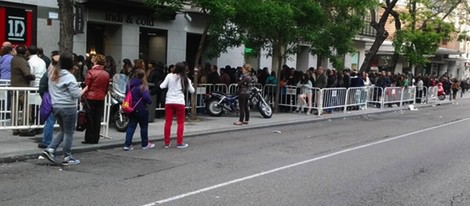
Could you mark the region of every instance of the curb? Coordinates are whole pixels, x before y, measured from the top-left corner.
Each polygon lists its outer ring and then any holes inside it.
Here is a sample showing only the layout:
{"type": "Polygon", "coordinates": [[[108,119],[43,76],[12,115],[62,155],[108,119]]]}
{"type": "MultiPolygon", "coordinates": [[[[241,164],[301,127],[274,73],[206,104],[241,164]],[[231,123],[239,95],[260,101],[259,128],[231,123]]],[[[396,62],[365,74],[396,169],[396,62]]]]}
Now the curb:
{"type": "MultiPolygon", "coordinates": [[[[389,113],[402,110],[409,110],[405,106],[401,107],[387,109],[382,109],[378,111],[363,113],[345,112],[336,116],[328,116],[327,118],[324,116],[320,116],[320,118],[310,119],[301,119],[285,121],[274,122],[261,124],[249,125],[241,127],[226,128],[220,129],[211,130],[202,132],[191,132],[185,133],[185,138],[194,138],[198,136],[204,135],[208,135],[219,134],[237,131],[241,129],[246,130],[250,130],[266,128],[278,126],[283,126],[290,125],[313,122],[319,122],[331,120],[342,119],[348,117],[354,117],[373,114],[382,114],[389,113]]],[[[20,162],[32,159],[37,159],[42,153],[42,149],[32,149],[30,150],[12,153],[0,158],[0,164],[3,164],[16,162],[20,162]]],[[[111,142],[95,145],[91,145],[75,147],[73,148],[73,152],[76,153],[95,151],[102,149],[109,149],[123,146],[122,145],[122,142],[111,142]]],[[[443,103],[425,104],[414,107],[418,108],[424,108],[452,104],[452,102],[441,102],[443,103]]],[[[149,136],[149,141],[157,142],[163,140],[163,135],[159,135],[155,136],[149,136]]],[[[140,141],[135,141],[134,145],[140,144],[140,141]]],[[[58,151],[56,155],[60,155],[62,151],[58,151]]]]}

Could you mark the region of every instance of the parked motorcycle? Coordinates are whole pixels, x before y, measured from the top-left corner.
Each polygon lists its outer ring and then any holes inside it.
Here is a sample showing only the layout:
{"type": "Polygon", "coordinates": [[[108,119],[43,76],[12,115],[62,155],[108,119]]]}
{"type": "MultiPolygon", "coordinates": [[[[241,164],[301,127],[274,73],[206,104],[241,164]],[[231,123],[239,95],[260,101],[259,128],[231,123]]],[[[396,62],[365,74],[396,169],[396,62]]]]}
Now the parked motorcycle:
{"type": "MultiPolygon", "coordinates": [[[[211,116],[221,116],[224,111],[229,112],[235,112],[239,111],[238,95],[228,95],[224,93],[220,92],[213,92],[207,95],[206,104],[206,112],[211,116]]],[[[264,118],[272,118],[272,110],[270,106],[264,99],[262,96],[261,90],[255,87],[250,90],[250,95],[249,102],[250,106],[255,106],[264,118]]]]}
{"type": "Polygon", "coordinates": [[[110,113],[111,115],[110,121],[117,131],[122,132],[126,132],[129,121],[128,117],[122,112],[121,105],[125,97],[126,87],[126,86],[128,82],[128,76],[124,74],[117,74],[113,76],[112,88],[110,92],[112,99],[112,104],[110,113]]]}

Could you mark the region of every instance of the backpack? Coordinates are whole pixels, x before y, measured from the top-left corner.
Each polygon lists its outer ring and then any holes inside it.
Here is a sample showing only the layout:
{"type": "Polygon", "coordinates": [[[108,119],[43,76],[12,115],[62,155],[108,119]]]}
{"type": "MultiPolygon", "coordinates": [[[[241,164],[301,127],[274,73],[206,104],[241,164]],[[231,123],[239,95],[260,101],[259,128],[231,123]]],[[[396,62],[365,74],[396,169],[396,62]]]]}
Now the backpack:
{"type": "Polygon", "coordinates": [[[142,98],[141,97],[133,107],[132,102],[132,92],[135,87],[131,89],[133,90],[128,89],[128,91],[126,95],[124,100],[121,105],[121,110],[122,108],[123,113],[128,114],[132,113],[135,107],[140,102],[142,98]]]}

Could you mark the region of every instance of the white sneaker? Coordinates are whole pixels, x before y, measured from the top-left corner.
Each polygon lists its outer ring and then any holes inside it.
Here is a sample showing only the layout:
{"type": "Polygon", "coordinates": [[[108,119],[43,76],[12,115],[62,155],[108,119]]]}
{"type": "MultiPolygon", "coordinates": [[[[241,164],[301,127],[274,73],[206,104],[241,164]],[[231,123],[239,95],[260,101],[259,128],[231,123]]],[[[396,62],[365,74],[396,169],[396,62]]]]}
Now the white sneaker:
{"type": "Polygon", "coordinates": [[[141,148],[145,150],[147,149],[151,149],[155,147],[155,144],[154,143],[150,143],[150,141],[147,145],[147,146],[141,148]]]}
{"type": "Polygon", "coordinates": [[[177,145],[176,148],[181,149],[187,148],[189,145],[185,143],[183,144],[177,145]]]}

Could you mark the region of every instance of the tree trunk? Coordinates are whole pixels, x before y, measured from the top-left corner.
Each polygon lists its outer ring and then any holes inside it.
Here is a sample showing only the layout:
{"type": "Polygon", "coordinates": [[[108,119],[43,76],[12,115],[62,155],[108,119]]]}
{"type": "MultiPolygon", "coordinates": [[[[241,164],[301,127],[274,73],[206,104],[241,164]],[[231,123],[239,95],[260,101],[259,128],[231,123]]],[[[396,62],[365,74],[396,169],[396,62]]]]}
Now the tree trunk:
{"type": "Polygon", "coordinates": [[[385,40],[388,36],[389,35],[387,31],[385,30],[384,26],[381,26],[377,31],[376,37],[374,42],[369,51],[369,53],[367,53],[364,61],[362,65],[361,66],[360,71],[368,71],[369,66],[370,68],[370,63],[372,59],[377,53],[379,49],[385,40]]]}
{"type": "Polygon", "coordinates": [[[281,74],[281,68],[282,68],[284,52],[285,48],[282,42],[280,41],[278,42],[273,44],[272,66],[272,70],[276,72],[276,77],[278,80],[277,86],[276,87],[274,107],[274,112],[277,113],[279,112],[280,89],[280,84],[281,78],[280,80],[281,74]]]}
{"type": "Polygon", "coordinates": [[[198,68],[200,58],[201,58],[205,41],[207,37],[210,21],[208,21],[205,26],[202,36],[200,40],[195,58],[194,66],[195,64],[193,79],[194,87],[196,88],[195,92],[191,95],[191,110],[190,119],[193,120],[197,120],[197,95],[198,75],[198,71],[197,66],[198,68]]]}
{"type": "Polygon", "coordinates": [[[387,31],[385,29],[385,25],[388,19],[388,17],[393,10],[393,9],[398,1],[399,0],[392,0],[390,3],[390,0],[386,0],[386,6],[382,8],[386,9],[385,10],[380,18],[379,22],[376,21],[375,15],[375,10],[371,10],[371,26],[377,31],[376,38],[368,53],[367,53],[364,61],[362,65],[361,66],[360,71],[365,71],[370,67],[370,63],[372,59],[376,54],[382,44],[388,36],[389,35],[387,31]]]}
{"type": "Polygon", "coordinates": [[[59,48],[59,51],[64,52],[73,52],[73,45],[74,29],[74,25],[73,0],[58,0],[59,9],[60,27],[60,36],[58,44],[59,48]]]}
{"type": "Polygon", "coordinates": [[[398,64],[398,61],[400,54],[396,52],[394,52],[394,53],[391,60],[391,72],[394,73],[395,73],[397,62],[398,64]]]}

